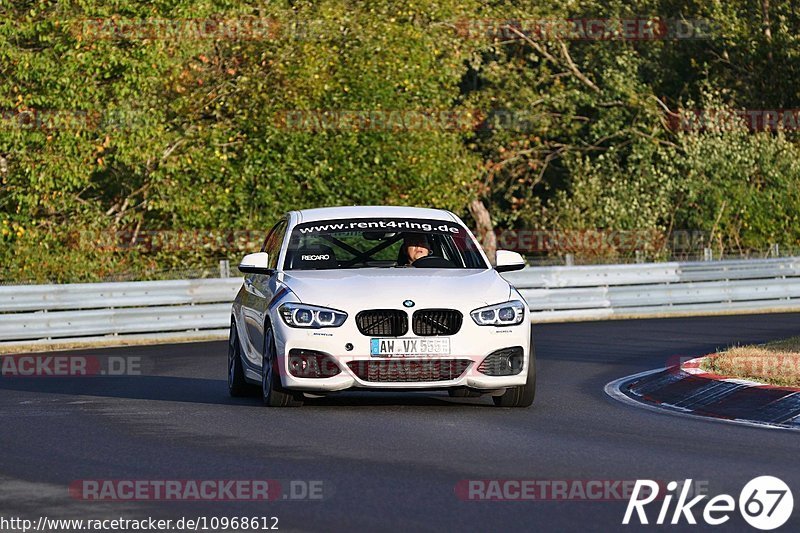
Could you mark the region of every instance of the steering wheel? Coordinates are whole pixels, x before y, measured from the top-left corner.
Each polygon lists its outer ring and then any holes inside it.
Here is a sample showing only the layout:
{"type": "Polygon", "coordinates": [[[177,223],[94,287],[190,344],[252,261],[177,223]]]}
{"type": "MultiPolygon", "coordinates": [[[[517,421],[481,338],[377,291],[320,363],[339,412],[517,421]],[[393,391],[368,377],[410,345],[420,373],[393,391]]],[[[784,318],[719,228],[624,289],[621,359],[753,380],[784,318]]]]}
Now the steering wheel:
{"type": "Polygon", "coordinates": [[[418,268],[453,268],[454,264],[450,261],[444,258],[432,255],[428,255],[420,258],[411,263],[411,266],[418,268]]]}

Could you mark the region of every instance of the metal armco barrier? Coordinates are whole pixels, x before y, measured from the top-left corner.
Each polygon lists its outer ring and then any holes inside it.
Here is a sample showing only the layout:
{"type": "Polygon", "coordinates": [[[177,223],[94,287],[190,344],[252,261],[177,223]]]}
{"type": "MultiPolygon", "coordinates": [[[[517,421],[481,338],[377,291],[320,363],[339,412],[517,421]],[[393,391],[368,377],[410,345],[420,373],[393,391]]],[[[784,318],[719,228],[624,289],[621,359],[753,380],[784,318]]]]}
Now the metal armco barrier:
{"type": "Polygon", "coordinates": [[[777,259],[668,263],[530,268],[503,275],[519,290],[530,306],[534,322],[601,319],[605,318],[698,315],[729,312],[787,311],[800,310],[800,258],[777,258],[777,259]]]}
{"type": "Polygon", "coordinates": [[[68,338],[98,335],[153,333],[220,329],[229,327],[231,303],[242,283],[242,278],[209,279],[24,286],[0,286],[0,341],[11,341],[68,338]]]}
{"type": "MultiPolygon", "coordinates": [[[[601,319],[605,318],[692,315],[733,312],[785,311],[800,310],[800,257],[779,259],[618,265],[537,267],[503,275],[519,289],[530,306],[534,322],[601,319]]],[[[240,278],[55,285],[0,286],[0,342],[84,337],[103,335],[143,334],[189,331],[223,330],[229,326],[231,302],[242,283],[240,278]]]]}

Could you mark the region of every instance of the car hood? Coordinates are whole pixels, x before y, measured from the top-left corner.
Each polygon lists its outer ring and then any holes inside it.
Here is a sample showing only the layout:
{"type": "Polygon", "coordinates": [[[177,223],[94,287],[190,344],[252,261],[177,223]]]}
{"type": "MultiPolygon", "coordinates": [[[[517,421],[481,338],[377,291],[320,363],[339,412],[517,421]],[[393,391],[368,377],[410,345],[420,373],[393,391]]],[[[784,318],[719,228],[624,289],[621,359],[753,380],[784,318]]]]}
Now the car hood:
{"type": "Polygon", "coordinates": [[[417,308],[423,307],[472,308],[507,301],[511,293],[510,285],[493,269],[477,270],[392,268],[368,269],[299,271],[284,272],[284,283],[304,303],[346,310],[355,310],[369,308],[400,308],[405,300],[412,300],[417,308]]]}

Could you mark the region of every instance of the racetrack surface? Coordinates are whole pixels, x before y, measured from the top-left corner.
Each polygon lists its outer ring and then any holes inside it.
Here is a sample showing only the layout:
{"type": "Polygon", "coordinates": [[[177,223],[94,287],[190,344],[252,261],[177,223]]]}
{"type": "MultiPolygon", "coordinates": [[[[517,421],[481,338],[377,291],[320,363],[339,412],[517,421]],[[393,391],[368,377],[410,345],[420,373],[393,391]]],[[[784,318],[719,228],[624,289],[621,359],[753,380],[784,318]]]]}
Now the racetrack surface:
{"type": "MultiPolygon", "coordinates": [[[[706,482],[710,494],[738,494],[748,479],[763,475],[777,475],[793,488],[796,506],[786,530],[797,530],[800,523],[800,439],[796,433],[736,426],[657,413],[624,405],[607,397],[602,388],[612,379],[659,367],[675,356],[698,356],[733,343],[752,343],[799,334],[800,314],[766,315],[534,325],[538,364],[537,399],[531,409],[498,409],[489,398],[455,400],[442,393],[349,393],[309,402],[301,409],[267,409],[256,398],[230,399],[225,386],[226,344],[222,342],[76,351],[69,354],[141,358],[144,375],[123,377],[29,378],[0,377],[0,450],[0,515],[5,516],[68,518],[239,516],[278,516],[280,531],[388,531],[619,530],[626,502],[574,501],[461,501],[453,490],[464,479],[623,480],[642,478],[666,481],[690,478],[706,482]],[[242,502],[91,502],[71,498],[66,487],[81,479],[255,479],[323,481],[323,500],[308,501],[242,502]]],[[[715,529],[753,531],[735,511],[729,523],[715,529]]],[[[660,503],[647,506],[650,521],[655,521],[660,503]]]]}

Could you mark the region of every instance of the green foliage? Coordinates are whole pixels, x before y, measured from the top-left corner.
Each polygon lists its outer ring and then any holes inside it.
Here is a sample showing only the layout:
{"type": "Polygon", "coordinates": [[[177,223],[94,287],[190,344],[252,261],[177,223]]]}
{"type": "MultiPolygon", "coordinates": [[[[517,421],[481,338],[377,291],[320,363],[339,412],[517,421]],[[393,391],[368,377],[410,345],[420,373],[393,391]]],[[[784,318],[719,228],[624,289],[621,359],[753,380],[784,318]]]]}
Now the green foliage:
{"type": "Polygon", "coordinates": [[[226,231],[244,229],[262,232],[285,210],[324,205],[399,204],[444,207],[466,216],[468,202],[481,197],[498,228],[524,228],[668,231],[674,229],[706,231],[721,254],[763,248],[776,242],[792,248],[799,244],[797,132],[675,131],[668,119],[680,109],[800,109],[798,89],[800,17],[789,2],[770,2],[766,15],[760,2],[677,2],[669,0],[538,2],[402,2],[398,0],[253,3],[245,0],[156,1],[27,0],[0,7],[0,280],[80,281],[128,271],[152,275],[164,269],[211,264],[259,245],[254,233],[241,241],[220,238],[226,231]],[[712,21],[711,34],[698,39],[649,41],[529,39],[476,32],[481,20],[500,29],[507,20],[621,19],[637,17],[712,21]],[[476,131],[436,127],[403,129],[360,127],[325,128],[320,122],[343,112],[474,115],[485,120],[476,131]],[[260,23],[261,34],[196,36],[190,25],[209,20],[260,23]],[[143,245],[141,236],[155,230],[191,233],[199,238],[156,249],[143,245]],[[175,35],[148,35],[136,21],[171,21],[178,24],[175,35]],[[288,120],[293,112],[304,113],[305,121],[288,120]]]}
{"type": "Polygon", "coordinates": [[[681,203],[675,210],[679,225],[708,230],[713,245],[722,253],[726,250],[741,251],[763,247],[765,243],[777,243],[787,247],[795,247],[800,240],[800,148],[796,143],[788,141],[784,134],[761,133],[754,135],[744,128],[719,134],[681,136],[681,145],[684,154],[678,165],[676,180],[682,178],[686,181],[678,198],[681,203]]]}
{"type": "MultiPolygon", "coordinates": [[[[521,21],[595,17],[608,20],[640,17],[710,21],[709,31],[699,39],[642,41],[618,40],[596,41],[540,39],[493,40],[483,51],[467,96],[477,107],[503,107],[527,118],[528,122],[475,137],[472,147],[485,158],[484,196],[498,224],[522,227],[652,231],[656,234],[676,229],[707,233],[720,254],[765,250],[771,242],[797,249],[800,239],[797,227],[797,132],[752,132],[742,128],[719,131],[677,131],[671,118],[682,109],[797,109],[799,96],[791,74],[800,67],[796,43],[800,21],[788,2],[772,2],[766,19],[758,2],[691,3],[662,1],[541,3],[496,6],[496,12],[516,15],[521,21]]],[[[645,251],[656,251],[665,241],[655,238],[645,251]]]]}
{"type": "Polygon", "coordinates": [[[0,26],[0,109],[17,113],[33,110],[49,118],[46,128],[35,124],[23,127],[7,119],[0,130],[0,153],[6,162],[0,211],[7,227],[0,253],[6,279],[92,280],[119,269],[164,269],[183,259],[193,265],[240,251],[227,249],[173,250],[171,254],[137,253],[128,246],[139,231],[252,229],[265,231],[286,210],[315,206],[364,203],[426,205],[462,211],[472,196],[472,184],[479,161],[463,143],[461,131],[444,129],[312,131],[285,125],[280,117],[297,110],[319,117],[323,112],[389,110],[426,113],[452,110],[463,71],[463,60],[470,45],[441,25],[459,16],[461,2],[418,5],[395,1],[375,2],[356,7],[337,2],[276,4],[259,9],[242,2],[160,2],[152,5],[126,1],[57,3],[45,1],[18,3],[2,15],[0,26]],[[206,18],[266,21],[270,33],[242,38],[162,38],[149,38],[136,21],[174,20],[185,23],[206,18]],[[91,239],[73,239],[76,231],[100,239],[95,253],[91,239]]]}

